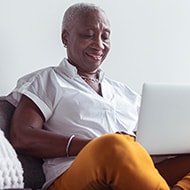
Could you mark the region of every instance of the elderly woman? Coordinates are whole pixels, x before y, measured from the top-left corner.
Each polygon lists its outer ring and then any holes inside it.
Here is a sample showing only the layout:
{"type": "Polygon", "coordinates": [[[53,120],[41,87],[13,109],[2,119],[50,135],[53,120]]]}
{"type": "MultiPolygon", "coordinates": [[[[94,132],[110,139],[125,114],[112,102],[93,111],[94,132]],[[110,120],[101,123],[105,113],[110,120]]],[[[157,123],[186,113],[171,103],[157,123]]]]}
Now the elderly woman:
{"type": "Polygon", "coordinates": [[[46,176],[46,182],[43,189],[56,190],[92,190],[103,189],[124,190],[128,189],[133,190],[165,190],[170,189],[169,186],[176,186],[172,189],[190,188],[189,183],[188,175],[186,176],[189,171],[190,156],[185,156],[168,160],[161,162],[155,166],[151,158],[141,145],[135,142],[135,136],[134,132],[138,117],[138,113],[140,102],[140,96],[134,92],[127,86],[116,81],[112,80],[105,76],[100,66],[106,57],[110,49],[110,24],[103,10],[93,4],[80,3],[69,7],[65,13],[63,20],[62,31],[62,41],[67,51],[67,58],[63,59],[59,66],[47,68],[28,75],[19,80],[17,86],[7,99],[17,107],[12,120],[11,133],[11,139],[12,143],[16,149],[26,154],[44,158],[44,172],[46,176]],[[174,184],[185,176],[185,178],[176,184],[174,184]]]}

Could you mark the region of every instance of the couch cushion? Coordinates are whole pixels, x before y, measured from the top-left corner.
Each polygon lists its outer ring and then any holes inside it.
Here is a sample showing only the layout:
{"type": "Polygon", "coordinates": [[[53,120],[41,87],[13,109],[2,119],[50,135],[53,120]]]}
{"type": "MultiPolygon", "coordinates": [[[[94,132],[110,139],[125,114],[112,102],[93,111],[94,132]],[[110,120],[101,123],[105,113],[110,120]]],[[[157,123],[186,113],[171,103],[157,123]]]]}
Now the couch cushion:
{"type": "Polygon", "coordinates": [[[11,118],[13,113],[15,109],[15,107],[4,99],[3,97],[0,97],[0,128],[3,130],[5,135],[8,140],[9,138],[9,132],[10,126],[9,128],[11,118]]]}
{"type": "MultiPolygon", "coordinates": [[[[31,188],[35,190],[41,188],[45,180],[45,179],[42,168],[43,160],[38,158],[36,158],[29,156],[24,155],[17,152],[18,157],[21,162],[22,166],[24,170],[24,181],[25,187],[27,187],[31,188]]],[[[9,140],[10,123],[13,112],[14,114],[15,107],[7,101],[6,101],[4,97],[0,97],[0,128],[4,131],[5,137],[9,140]]]]}

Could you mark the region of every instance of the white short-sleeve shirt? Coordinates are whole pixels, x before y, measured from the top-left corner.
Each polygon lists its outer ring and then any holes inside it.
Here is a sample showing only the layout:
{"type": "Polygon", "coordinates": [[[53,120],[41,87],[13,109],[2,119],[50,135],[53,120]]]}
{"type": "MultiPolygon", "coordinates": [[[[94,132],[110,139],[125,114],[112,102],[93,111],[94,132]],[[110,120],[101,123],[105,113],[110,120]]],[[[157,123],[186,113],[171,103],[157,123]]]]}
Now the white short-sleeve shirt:
{"type": "MultiPolygon", "coordinates": [[[[17,106],[20,99],[23,94],[30,98],[39,108],[45,117],[45,124],[44,122],[45,129],[50,131],[68,136],[74,135],[86,138],[95,138],[107,133],[114,133],[118,131],[123,131],[131,135],[132,135],[137,123],[140,103],[140,96],[129,88],[129,87],[119,82],[110,79],[105,76],[101,70],[100,75],[100,79],[102,92],[102,96],[98,95],[77,73],[77,69],[66,60],[65,58],[58,67],[50,67],[34,72],[18,80],[17,86],[8,97],[9,101],[16,106],[17,106]]],[[[60,158],[45,159],[44,167],[44,171],[47,181],[44,187],[47,187],[53,180],[67,169],[75,158],[73,157],[68,158],[64,157],[60,158]]]]}

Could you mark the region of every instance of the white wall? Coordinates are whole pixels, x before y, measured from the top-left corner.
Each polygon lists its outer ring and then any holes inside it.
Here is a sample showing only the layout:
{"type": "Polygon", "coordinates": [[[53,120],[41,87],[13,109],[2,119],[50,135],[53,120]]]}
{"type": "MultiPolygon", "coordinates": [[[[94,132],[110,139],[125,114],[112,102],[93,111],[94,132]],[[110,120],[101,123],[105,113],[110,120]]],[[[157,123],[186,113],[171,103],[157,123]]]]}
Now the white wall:
{"type": "MultiPolygon", "coordinates": [[[[136,91],[141,92],[142,83],[146,81],[155,82],[190,83],[190,77],[189,73],[190,69],[190,0],[122,0],[112,1],[94,0],[85,2],[93,2],[99,5],[106,11],[112,26],[112,49],[108,57],[103,66],[103,68],[110,77],[128,84],[136,91]]],[[[68,0],[0,0],[0,95],[5,95],[11,91],[16,84],[16,80],[23,75],[38,69],[49,66],[58,64],[65,55],[65,51],[61,43],[60,37],[60,33],[62,17],[64,11],[69,5],[80,1],[68,0]]]]}

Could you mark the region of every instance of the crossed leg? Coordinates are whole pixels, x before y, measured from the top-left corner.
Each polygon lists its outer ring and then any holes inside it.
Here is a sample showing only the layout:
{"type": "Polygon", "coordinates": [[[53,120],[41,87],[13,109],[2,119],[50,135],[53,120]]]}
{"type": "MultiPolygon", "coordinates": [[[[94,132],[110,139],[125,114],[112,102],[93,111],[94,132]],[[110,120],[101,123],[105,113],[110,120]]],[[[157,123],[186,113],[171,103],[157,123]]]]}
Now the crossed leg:
{"type": "Polygon", "coordinates": [[[169,187],[163,177],[159,173],[155,167],[150,156],[148,154],[140,144],[134,141],[134,139],[128,135],[109,134],[95,139],[85,146],[75,159],[69,169],[63,174],[50,186],[49,190],[93,190],[124,190],[128,189],[135,190],[140,190],[144,189],[149,190],[169,190],[169,187]]]}

